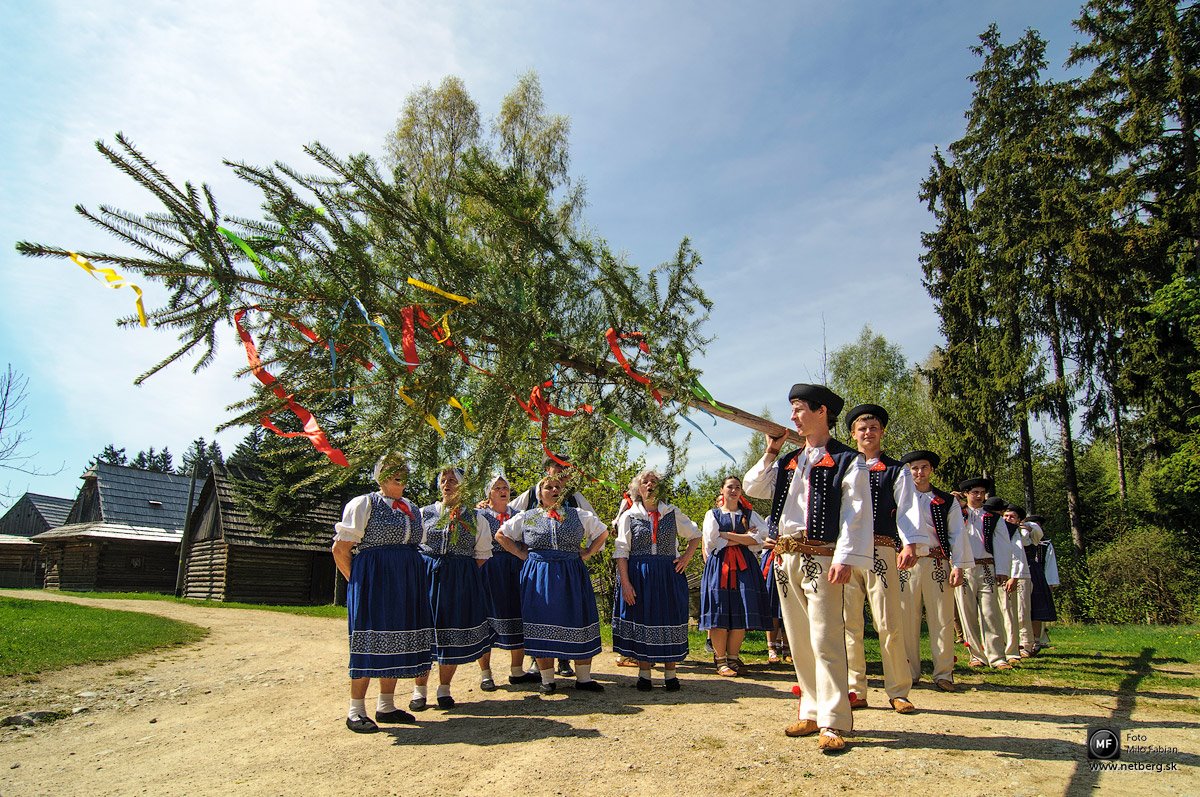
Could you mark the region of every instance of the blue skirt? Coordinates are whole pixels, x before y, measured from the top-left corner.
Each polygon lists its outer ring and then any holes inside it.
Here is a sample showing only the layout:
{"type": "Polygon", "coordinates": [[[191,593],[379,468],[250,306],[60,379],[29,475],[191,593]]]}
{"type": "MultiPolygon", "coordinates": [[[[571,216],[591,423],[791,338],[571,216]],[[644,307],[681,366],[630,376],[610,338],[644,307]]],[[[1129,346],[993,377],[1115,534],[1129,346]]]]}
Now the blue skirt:
{"type": "Polygon", "coordinates": [[[494,553],[483,565],[481,573],[485,589],[490,597],[494,611],[491,620],[495,637],[494,646],[508,650],[523,648],[525,644],[521,608],[520,573],[524,562],[518,557],[504,550],[494,553]]]}
{"type": "Polygon", "coordinates": [[[689,599],[686,576],[675,571],[672,557],[659,555],[630,556],[628,563],[629,582],[635,593],[635,603],[628,606],[623,597],[621,580],[618,576],[614,600],[612,627],[614,651],[640,661],[671,663],[684,660],[688,652],[688,637],[689,599]]]}
{"type": "Polygon", "coordinates": [[[728,569],[724,576],[726,583],[722,583],[723,570],[737,548],[726,546],[709,557],[705,564],[701,582],[699,629],[721,629],[770,630],[773,624],[767,597],[767,591],[757,559],[746,547],[740,547],[743,567],[739,570],[728,569]]]}
{"type": "Polygon", "coordinates": [[[490,649],[493,638],[490,618],[493,613],[475,559],[467,556],[453,555],[432,556],[423,554],[429,585],[429,600],[434,626],[434,653],[439,664],[461,664],[475,661],[490,649]]]}
{"type": "Polygon", "coordinates": [[[767,558],[763,561],[769,561],[768,565],[763,568],[763,574],[765,585],[766,615],[768,619],[782,620],[782,612],[776,577],[776,571],[777,559],[771,557],[771,551],[763,551],[767,558]]]}
{"type": "Polygon", "coordinates": [[[586,565],[575,551],[531,550],[520,574],[522,614],[526,653],[537,658],[586,659],[598,654],[601,649],[600,631],[595,596],[586,565]]]}
{"type": "Polygon", "coordinates": [[[415,545],[395,545],[369,548],[359,552],[353,558],[347,592],[350,661],[349,677],[409,678],[428,672],[431,666],[434,632],[428,597],[428,584],[424,565],[415,545]]]}

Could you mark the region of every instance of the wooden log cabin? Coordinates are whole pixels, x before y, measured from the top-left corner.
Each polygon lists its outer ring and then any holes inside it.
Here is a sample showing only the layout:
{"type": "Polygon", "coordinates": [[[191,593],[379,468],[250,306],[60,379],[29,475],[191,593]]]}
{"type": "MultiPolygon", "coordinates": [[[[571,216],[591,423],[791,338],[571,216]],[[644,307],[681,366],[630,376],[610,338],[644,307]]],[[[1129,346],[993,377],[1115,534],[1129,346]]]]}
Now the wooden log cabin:
{"type": "Polygon", "coordinates": [[[287,605],[321,605],[335,602],[335,568],[330,550],[334,523],[341,518],[341,500],[315,502],[302,521],[277,533],[268,533],[254,524],[245,508],[247,500],[239,493],[238,484],[257,480],[257,475],[231,466],[217,466],[205,483],[183,540],[181,560],[182,597],[206,600],[287,605]]]}
{"type": "Polygon", "coordinates": [[[179,544],[188,510],[191,481],[190,477],[98,462],[83,475],[84,482],[64,524],[32,538],[42,546],[46,588],[79,591],[126,591],[171,592],[175,589],[179,544]]]}
{"type": "Polygon", "coordinates": [[[66,521],[73,503],[72,499],[49,496],[26,492],[0,519],[0,587],[15,588],[39,588],[43,586],[44,574],[41,558],[41,545],[31,539],[35,535],[61,525],[66,521]]]}

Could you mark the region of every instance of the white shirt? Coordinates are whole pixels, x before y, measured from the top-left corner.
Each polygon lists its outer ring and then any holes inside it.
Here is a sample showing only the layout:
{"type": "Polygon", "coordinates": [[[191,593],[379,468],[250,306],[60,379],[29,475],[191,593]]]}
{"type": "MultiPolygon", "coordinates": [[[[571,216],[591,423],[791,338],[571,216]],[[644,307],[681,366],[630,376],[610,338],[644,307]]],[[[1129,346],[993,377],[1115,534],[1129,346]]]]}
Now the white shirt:
{"type": "MultiPolygon", "coordinates": [[[[893,497],[896,504],[896,526],[900,540],[903,545],[916,544],[916,555],[923,556],[929,553],[929,548],[938,545],[935,538],[926,536],[922,530],[921,511],[916,502],[916,490],[911,471],[908,467],[902,466],[893,486],[893,497]]],[[[876,458],[865,460],[868,468],[880,461],[876,458]]]]}
{"type": "MultiPolygon", "coordinates": [[[[952,499],[947,509],[947,528],[951,546],[950,557],[952,566],[960,568],[969,568],[974,566],[974,559],[972,555],[959,505],[952,499]]],[[[932,543],[933,547],[941,547],[933,524],[932,505],[934,494],[932,490],[925,492],[915,491],[915,498],[918,504],[921,523],[921,531],[932,543]]]]}
{"type": "Polygon", "coordinates": [[[1056,561],[1056,556],[1054,546],[1047,539],[1046,544],[1047,548],[1046,550],[1044,570],[1047,584],[1050,586],[1058,586],[1060,582],[1056,561]]]}
{"type": "MultiPolygon", "coordinates": [[[[716,508],[715,512],[725,515],[735,517],[735,521],[731,524],[736,533],[748,533],[758,541],[758,545],[746,546],[756,554],[762,549],[762,543],[767,539],[767,525],[764,519],[752,510],[742,510],[732,513],[726,511],[722,508],[716,508]],[[741,511],[749,511],[749,532],[743,532],[736,518],[741,511]]],[[[711,555],[729,545],[727,541],[719,536],[720,530],[716,515],[711,511],[705,513],[703,524],[703,543],[706,555],[711,555]]]]}
{"type": "MultiPolygon", "coordinates": [[[[511,540],[518,542],[524,542],[525,521],[528,517],[531,527],[538,512],[545,512],[541,508],[537,508],[519,513],[501,525],[497,532],[511,540]]],[[[583,510],[577,510],[582,525],[585,533],[584,543],[589,544],[608,531],[607,525],[598,517],[594,513],[583,510]]]]}
{"type": "Polygon", "coordinates": [[[989,554],[986,550],[983,537],[982,522],[983,510],[968,507],[965,522],[965,529],[971,555],[973,560],[994,559],[993,554],[989,554]]]}
{"type": "MultiPolygon", "coordinates": [[[[388,498],[378,491],[375,493],[358,496],[350,500],[344,508],[342,521],[335,523],[335,530],[334,541],[347,541],[358,544],[363,538],[371,510],[371,495],[377,494],[390,505],[394,499],[388,498]]],[[[425,543],[424,531],[420,519],[420,510],[416,505],[406,499],[400,499],[407,505],[414,520],[414,529],[420,529],[420,539],[414,542],[425,543]]]]}
{"type": "MultiPolygon", "coordinates": [[[[649,519],[649,512],[642,503],[635,503],[617,518],[617,529],[612,559],[629,558],[632,543],[631,520],[637,517],[649,519]]],[[[682,537],[688,540],[701,538],[701,532],[696,525],[673,505],[660,502],[657,509],[660,514],[660,523],[669,513],[674,513],[676,531],[669,543],[664,540],[661,545],[670,545],[674,552],[673,559],[679,556],[677,538],[682,537]]],[[[654,544],[651,549],[652,554],[659,553],[660,544],[654,544]]]]}
{"type": "MultiPolygon", "coordinates": [[[[842,483],[841,510],[839,521],[839,533],[832,558],[833,564],[843,564],[864,568],[872,568],[874,552],[873,529],[869,475],[865,461],[860,454],[848,470],[842,483]]],[[[825,447],[807,447],[796,459],[797,466],[784,503],[778,525],[780,536],[798,536],[807,529],[807,516],[809,476],[813,463],[820,461],[826,454],[825,447]]],[[[765,454],[743,478],[743,491],[751,498],[772,499],[779,470],[778,460],[767,465],[765,454]]]]}

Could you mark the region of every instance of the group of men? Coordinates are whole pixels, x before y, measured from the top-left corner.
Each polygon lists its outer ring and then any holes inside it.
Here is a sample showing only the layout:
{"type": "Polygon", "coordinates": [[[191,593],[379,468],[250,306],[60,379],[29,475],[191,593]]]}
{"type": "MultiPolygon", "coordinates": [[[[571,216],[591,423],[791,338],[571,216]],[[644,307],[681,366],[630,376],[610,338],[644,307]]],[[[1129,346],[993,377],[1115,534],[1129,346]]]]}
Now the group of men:
{"type": "Polygon", "coordinates": [[[1037,643],[1029,620],[1030,572],[1023,545],[1039,542],[1042,529],[1025,517],[1025,509],[989,495],[994,485],[984,476],[963,481],[956,495],[932,487],[931,478],[941,461],[937,452],[917,449],[896,460],[881,452],[889,413],[877,404],[861,404],[845,414],[845,425],[857,448],[851,448],[831,436],[845,401],[824,385],[794,384],[789,394],[792,421],[806,445],[781,456],[784,434],[769,436],[765,454],[744,477],[746,495],[772,501],[768,523],[777,560],[776,582],[801,694],[798,720],[785,729],[787,736],[817,736],[820,751],[842,751],[853,728],[853,710],[868,705],[864,646],[864,604],[869,602],[879,641],[887,697],[893,710],[904,715],[916,710],[908,694],[921,675],[920,632],[922,607],[929,630],[935,687],[954,692],[955,603],[973,666],[1007,670],[1024,655],[1032,655],[1037,643]]]}

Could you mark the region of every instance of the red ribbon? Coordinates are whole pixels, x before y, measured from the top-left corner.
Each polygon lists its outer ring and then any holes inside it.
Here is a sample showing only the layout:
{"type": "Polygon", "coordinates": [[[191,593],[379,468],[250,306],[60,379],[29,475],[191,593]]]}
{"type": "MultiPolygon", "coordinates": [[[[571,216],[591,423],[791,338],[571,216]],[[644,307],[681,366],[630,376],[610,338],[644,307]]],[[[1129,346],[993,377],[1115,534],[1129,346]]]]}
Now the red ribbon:
{"type": "Polygon", "coordinates": [[[774,549],[771,549],[763,561],[762,572],[764,579],[769,577],[771,567],[775,560],[776,556],[774,549]]]}
{"type": "Polygon", "coordinates": [[[243,308],[234,315],[235,327],[245,347],[249,365],[254,376],[265,386],[271,389],[275,396],[285,401],[288,409],[300,420],[304,428],[304,432],[284,432],[271,422],[269,414],[262,417],[260,422],[263,426],[277,435],[285,438],[306,437],[317,450],[335,463],[343,467],[348,467],[349,463],[341,450],[333,448],[319,424],[309,411],[294,401],[293,397],[285,392],[276,379],[263,367],[256,348],[248,331],[242,326],[241,321],[249,308],[243,308]]]}
{"type": "Polygon", "coordinates": [[[650,388],[653,396],[659,405],[663,405],[663,399],[659,391],[653,388],[649,379],[633,370],[621,349],[618,341],[622,339],[629,339],[636,340],[639,350],[647,354],[651,353],[643,334],[639,332],[634,332],[619,334],[612,327],[605,332],[605,337],[615,358],[628,376],[637,382],[650,388]]]}
{"type": "Polygon", "coordinates": [[[648,513],[651,519],[652,533],[652,545],[657,545],[657,533],[660,520],[662,514],[657,510],[648,510],[648,513]]]}
{"type": "Polygon", "coordinates": [[[737,589],[737,573],[748,568],[747,562],[743,553],[743,546],[739,544],[727,545],[726,553],[721,566],[719,588],[724,589],[737,589]]]}
{"type": "Polygon", "coordinates": [[[545,512],[547,516],[556,521],[561,522],[562,518],[561,514],[556,510],[549,510],[545,512]]]}
{"type": "Polygon", "coordinates": [[[540,437],[544,452],[548,458],[565,468],[570,468],[571,464],[561,459],[548,448],[548,428],[549,416],[553,414],[562,417],[571,417],[580,412],[592,413],[594,408],[589,404],[582,404],[574,410],[566,410],[548,401],[543,394],[543,389],[553,386],[553,381],[548,381],[535,386],[531,391],[528,403],[524,402],[517,398],[517,402],[532,421],[541,423],[540,437]]]}
{"type": "Polygon", "coordinates": [[[935,494],[931,501],[932,504],[937,505],[941,505],[945,503],[944,499],[943,499],[935,494]]]}
{"type": "MultiPolygon", "coordinates": [[[[329,343],[318,336],[308,328],[296,320],[288,319],[288,322],[304,336],[312,342],[322,346],[327,350],[330,348],[329,343]]],[[[368,371],[372,370],[376,367],[373,362],[366,361],[356,356],[351,358],[365,367],[368,371]]],[[[349,349],[348,345],[335,343],[334,349],[339,353],[343,353],[349,349]]],[[[262,309],[255,305],[254,309],[262,309]]]]}
{"type": "Polygon", "coordinates": [[[415,523],[416,519],[412,511],[409,507],[406,501],[399,499],[393,500],[391,505],[394,511],[398,509],[404,511],[407,516],[415,523]]]}
{"type": "Polygon", "coordinates": [[[403,307],[402,312],[402,348],[409,372],[414,371],[420,361],[416,347],[416,327],[418,323],[431,334],[436,342],[454,351],[464,363],[478,371],[490,376],[491,372],[473,364],[462,350],[456,346],[448,333],[440,337],[441,327],[435,323],[419,304],[403,307]]]}

